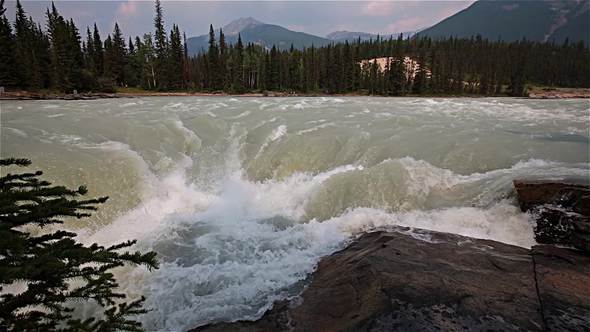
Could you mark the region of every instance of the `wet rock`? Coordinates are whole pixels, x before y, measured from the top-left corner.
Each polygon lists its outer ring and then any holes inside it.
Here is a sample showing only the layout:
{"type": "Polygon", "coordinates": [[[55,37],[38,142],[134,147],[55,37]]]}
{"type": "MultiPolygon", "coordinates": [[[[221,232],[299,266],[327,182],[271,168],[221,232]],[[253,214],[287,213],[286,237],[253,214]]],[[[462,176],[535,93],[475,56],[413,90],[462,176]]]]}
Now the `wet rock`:
{"type": "Polygon", "coordinates": [[[575,250],[546,245],[540,245],[532,248],[532,255],[535,265],[536,276],[541,306],[547,329],[551,331],[590,331],[590,256],[575,250]]]}
{"type": "Polygon", "coordinates": [[[293,304],[285,300],[275,302],[272,309],[265,313],[263,317],[256,321],[241,321],[228,323],[224,322],[205,325],[189,331],[190,332],[197,332],[201,331],[214,332],[225,332],[229,331],[236,332],[248,332],[252,331],[261,332],[284,331],[288,329],[289,323],[289,318],[287,314],[289,309],[293,304]]]}
{"type": "Polygon", "coordinates": [[[540,243],[569,245],[590,253],[590,186],[586,179],[579,179],[574,181],[570,180],[560,182],[535,180],[536,181],[514,181],[514,185],[518,195],[518,199],[521,209],[526,212],[530,211],[537,221],[535,232],[536,240],[540,243]]]}
{"type": "Polygon", "coordinates": [[[509,331],[526,330],[542,330],[544,325],[536,291],[532,259],[527,249],[491,241],[474,239],[450,234],[400,228],[389,232],[376,232],[363,235],[346,249],[322,259],[308,286],[295,304],[281,306],[264,315],[259,321],[208,326],[197,330],[208,331],[234,330],[243,331],[403,331],[414,330],[424,331],[497,330],[509,331]]]}
{"type": "Polygon", "coordinates": [[[514,186],[518,195],[518,200],[522,211],[526,212],[533,208],[546,204],[558,205],[569,208],[573,211],[585,215],[590,215],[590,184],[584,179],[569,179],[562,181],[540,180],[514,180],[514,186]]]}

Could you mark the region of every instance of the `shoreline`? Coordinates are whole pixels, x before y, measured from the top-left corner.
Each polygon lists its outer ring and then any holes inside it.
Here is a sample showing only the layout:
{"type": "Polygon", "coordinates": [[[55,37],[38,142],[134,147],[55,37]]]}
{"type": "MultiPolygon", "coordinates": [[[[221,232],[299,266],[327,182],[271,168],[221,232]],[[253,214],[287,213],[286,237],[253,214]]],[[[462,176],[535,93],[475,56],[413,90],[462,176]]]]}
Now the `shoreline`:
{"type": "MultiPolygon", "coordinates": [[[[382,97],[386,98],[393,97],[436,98],[498,98],[511,97],[506,95],[492,95],[488,96],[463,94],[465,95],[416,95],[394,96],[371,95],[356,93],[337,94],[315,93],[303,93],[274,92],[234,94],[228,93],[194,92],[163,92],[143,91],[106,93],[100,92],[87,92],[75,94],[54,93],[50,93],[27,91],[7,91],[0,94],[0,100],[89,100],[123,98],[156,97],[283,97],[382,97]]],[[[590,88],[536,88],[531,90],[528,96],[514,98],[537,99],[590,99],[590,88]]]]}

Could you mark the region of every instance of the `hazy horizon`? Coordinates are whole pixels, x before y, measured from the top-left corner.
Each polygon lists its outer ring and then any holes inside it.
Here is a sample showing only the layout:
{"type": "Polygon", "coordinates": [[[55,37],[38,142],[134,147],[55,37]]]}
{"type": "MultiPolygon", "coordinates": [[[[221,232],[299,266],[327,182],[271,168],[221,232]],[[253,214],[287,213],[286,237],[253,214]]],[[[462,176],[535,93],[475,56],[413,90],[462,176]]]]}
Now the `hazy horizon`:
{"type": "MultiPolygon", "coordinates": [[[[380,34],[387,34],[420,30],[435,24],[472,4],[474,0],[460,1],[431,1],[415,0],[412,1],[254,1],[163,1],[164,17],[167,30],[175,22],[188,37],[201,35],[207,33],[210,24],[221,27],[240,17],[252,17],[264,23],[280,25],[292,30],[323,36],[335,31],[356,31],[380,34]]],[[[116,21],[126,36],[142,35],[153,30],[154,1],[55,1],[57,9],[64,17],[73,19],[83,35],[87,27],[96,23],[103,36],[111,32],[116,21]]],[[[20,1],[26,12],[38,22],[44,24],[46,7],[51,6],[51,1],[20,1]]],[[[7,17],[14,22],[16,1],[7,1],[7,17]]]]}

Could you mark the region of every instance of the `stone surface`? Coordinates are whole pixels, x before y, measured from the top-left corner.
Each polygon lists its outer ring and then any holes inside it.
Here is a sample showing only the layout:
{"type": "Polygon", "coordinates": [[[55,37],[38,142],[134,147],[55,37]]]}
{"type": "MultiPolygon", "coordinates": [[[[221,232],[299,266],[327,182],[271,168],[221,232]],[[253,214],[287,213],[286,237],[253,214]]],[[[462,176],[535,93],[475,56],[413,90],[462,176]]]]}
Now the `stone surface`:
{"type": "Polygon", "coordinates": [[[532,248],[532,256],[534,261],[540,301],[547,329],[551,331],[590,331],[590,256],[582,254],[578,251],[546,245],[542,245],[532,248]]]}
{"type": "Polygon", "coordinates": [[[525,181],[515,180],[514,184],[521,209],[525,212],[530,211],[537,221],[535,229],[535,236],[538,243],[563,244],[572,246],[590,253],[590,186],[585,179],[579,179],[574,181],[570,180],[560,182],[536,180],[532,181],[525,181]]]}
{"type": "Polygon", "coordinates": [[[501,330],[506,331],[529,330],[543,330],[544,325],[536,290],[532,258],[526,249],[492,241],[467,238],[457,235],[399,228],[398,231],[367,233],[344,250],[322,259],[308,286],[297,303],[289,304],[282,303],[257,321],[207,326],[199,329],[203,331],[222,331],[226,330],[247,331],[402,331],[414,330],[425,331],[501,330]]]}
{"type": "Polygon", "coordinates": [[[535,207],[546,204],[550,204],[570,207],[575,212],[588,215],[590,211],[590,187],[585,179],[571,179],[563,181],[543,180],[514,180],[514,186],[518,195],[518,200],[522,211],[526,212],[535,207]]]}

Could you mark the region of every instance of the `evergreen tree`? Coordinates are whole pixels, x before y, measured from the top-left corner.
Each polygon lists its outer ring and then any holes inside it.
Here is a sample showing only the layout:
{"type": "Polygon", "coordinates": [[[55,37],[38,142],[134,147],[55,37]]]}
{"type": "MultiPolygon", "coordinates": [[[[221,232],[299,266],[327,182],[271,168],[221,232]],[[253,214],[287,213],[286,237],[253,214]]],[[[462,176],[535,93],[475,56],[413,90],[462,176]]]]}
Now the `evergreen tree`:
{"type": "Polygon", "coordinates": [[[168,58],[168,42],[163,21],[163,13],[160,0],[156,0],[155,5],[156,15],[154,20],[155,30],[155,42],[154,46],[155,50],[155,60],[156,86],[161,89],[165,89],[168,87],[169,81],[167,66],[168,58]]]}
{"type": "Polygon", "coordinates": [[[428,86],[427,73],[428,71],[426,67],[427,63],[424,53],[420,53],[417,62],[417,69],[413,80],[412,93],[417,94],[423,94],[428,92],[428,86]]]}
{"type": "Polygon", "coordinates": [[[188,82],[190,81],[189,58],[188,53],[188,47],[186,37],[186,35],[183,31],[183,51],[182,66],[183,76],[182,74],[183,80],[183,87],[187,88],[189,86],[188,82]]]}
{"type": "Polygon", "coordinates": [[[107,34],[107,37],[104,42],[104,65],[103,63],[104,69],[103,74],[111,83],[114,83],[115,74],[114,70],[115,64],[115,53],[113,50],[113,44],[111,36],[107,34]]]}
{"type": "Polygon", "coordinates": [[[93,62],[94,68],[93,72],[95,72],[97,76],[102,76],[104,71],[104,60],[103,43],[100,36],[99,31],[95,23],[94,25],[93,36],[93,42],[94,58],[93,62]]]}
{"type": "Polygon", "coordinates": [[[53,84],[63,89],[70,87],[67,81],[67,76],[59,68],[66,65],[64,58],[66,57],[65,44],[66,44],[65,35],[65,21],[58,14],[54,4],[52,2],[52,11],[47,10],[46,14],[48,22],[48,32],[51,42],[51,52],[52,76],[53,84]]]}
{"type": "Polygon", "coordinates": [[[233,55],[231,63],[232,64],[231,73],[232,81],[231,88],[232,92],[237,93],[241,93],[245,91],[244,82],[244,52],[243,45],[240,34],[238,34],[238,39],[234,49],[233,55]]]}
{"type": "Polygon", "coordinates": [[[82,81],[82,72],[83,58],[80,44],[81,42],[78,30],[72,20],[66,21],[58,12],[53,2],[51,11],[47,10],[48,26],[48,32],[51,43],[51,57],[53,84],[62,91],[71,92],[75,89],[79,89],[83,88],[82,81]]]}
{"type": "Polygon", "coordinates": [[[515,45],[516,51],[516,60],[513,65],[510,77],[510,83],[508,89],[509,95],[514,96],[526,96],[526,55],[523,49],[522,45],[518,44],[519,45],[515,45]]]}
{"type": "Polygon", "coordinates": [[[37,37],[34,30],[36,27],[34,23],[28,19],[24,10],[19,0],[16,1],[16,11],[14,27],[15,35],[16,71],[18,74],[18,81],[17,85],[24,88],[33,89],[39,89],[42,85],[42,80],[40,72],[40,64],[35,55],[36,50],[35,39],[37,37]]]}
{"type": "Polygon", "coordinates": [[[144,78],[142,82],[142,86],[149,89],[155,89],[157,81],[156,80],[156,64],[157,66],[156,53],[155,48],[154,48],[151,34],[145,34],[143,38],[143,42],[141,47],[138,52],[138,58],[142,68],[142,77],[144,78]]]}
{"type": "Polygon", "coordinates": [[[209,89],[214,91],[222,89],[222,84],[223,84],[220,67],[219,52],[215,37],[215,33],[212,25],[210,25],[209,38],[208,63],[209,81],[208,83],[209,89]]]}
{"type": "MultiPolygon", "coordinates": [[[[84,218],[106,201],[107,197],[83,200],[78,198],[88,192],[84,186],[72,191],[62,186],[54,186],[40,178],[42,171],[20,173],[5,173],[0,179],[0,263],[0,290],[17,282],[26,284],[26,290],[19,292],[2,291],[0,297],[0,321],[4,328],[13,331],[50,331],[54,330],[75,331],[109,331],[118,330],[141,331],[141,324],[133,317],[146,312],[142,305],[144,298],[125,303],[126,295],[117,291],[118,286],[112,272],[114,268],[128,264],[146,266],[149,270],[159,268],[154,252],[120,252],[134,245],[136,241],[129,241],[106,247],[95,244],[87,246],[75,241],[76,234],[65,230],[49,230],[45,227],[62,224],[67,217],[84,218]],[[104,317],[81,320],[72,318],[72,303],[91,301],[105,309],[104,317]]],[[[0,159],[0,167],[30,166],[30,161],[25,159],[0,159]]]]}
{"type": "Polygon", "coordinates": [[[128,53],[124,71],[124,76],[126,80],[127,85],[135,87],[139,86],[141,69],[137,54],[141,43],[137,43],[137,49],[131,37],[129,37],[128,46],[128,53]]]}
{"type": "Polygon", "coordinates": [[[269,66],[267,74],[268,76],[268,84],[267,89],[270,90],[275,91],[279,90],[280,86],[279,87],[280,81],[280,65],[279,52],[275,46],[273,46],[270,52],[269,61],[268,66],[269,66]]]}
{"type": "Polygon", "coordinates": [[[391,69],[391,89],[392,94],[396,96],[400,96],[405,95],[406,91],[407,82],[406,71],[405,59],[402,54],[398,54],[398,56],[392,60],[391,65],[390,63],[391,69]]]}
{"type": "Polygon", "coordinates": [[[15,43],[11,26],[5,15],[4,0],[0,0],[0,86],[7,87],[13,87],[17,85],[17,69],[14,56],[15,50],[15,43]]]}
{"type": "Polygon", "coordinates": [[[231,82],[228,76],[227,64],[228,60],[227,53],[228,51],[224,33],[220,27],[219,34],[219,75],[221,82],[221,89],[225,90],[230,86],[231,82]]]}
{"type": "Polygon", "coordinates": [[[124,39],[120,30],[118,23],[115,23],[112,40],[112,46],[110,51],[112,52],[110,61],[111,61],[110,67],[111,74],[116,84],[120,86],[124,86],[125,78],[125,68],[127,60],[126,48],[124,39]]]}
{"type": "Polygon", "coordinates": [[[183,88],[183,63],[184,51],[182,43],[179,29],[177,25],[173,25],[170,35],[170,39],[169,56],[168,67],[170,78],[169,77],[170,84],[170,88],[175,89],[179,89],[183,88]]]}
{"type": "Polygon", "coordinates": [[[94,39],[89,27],[87,27],[86,47],[85,58],[85,68],[91,72],[95,77],[98,76],[96,71],[96,67],[94,62],[96,57],[94,49],[95,47],[94,39]]]}
{"type": "Polygon", "coordinates": [[[289,92],[321,91],[327,93],[365,92],[384,95],[427,94],[507,94],[515,96],[526,95],[526,84],[572,87],[590,87],[590,51],[586,44],[568,42],[561,44],[532,42],[524,40],[513,43],[487,41],[479,36],[469,39],[450,38],[433,40],[429,38],[381,38],[332,44],[317,48],[313,46],[305,49],[283,49],[279,47],[251,44],[244,46],[240,35],[240,45],[228,45],[221,29],[217,41],[214,29],[210,26],[208,52],[189,56],[185,37],[180,35],[180,28],[174,23],[169,35],[165,34],[161,2],[156,0],[155,36],[146,35],[143,40],[130,41],[128,52],[117,23],[112,35],[103,43],[95,24],[93,35],[88,29],[85,43],[81,43],[77,28],[72,20],[67,21],[59,15],[54,5],[47,11],[47,35],[32,19],[28,18],[18,1],[14,31],[4,15],[0,19],[0,84],[13,88],[33,89],[50,87],[69,92],[74,89],[92,89],[113,90],[115,84],[122,86],[140,86],[147,89],[190,89],[227,92],[273,90],[289,92]],[[380,66],[372,59],[390,59],[380,66]],[[418,62],[417,70],[409,68],[418,62]]]}

